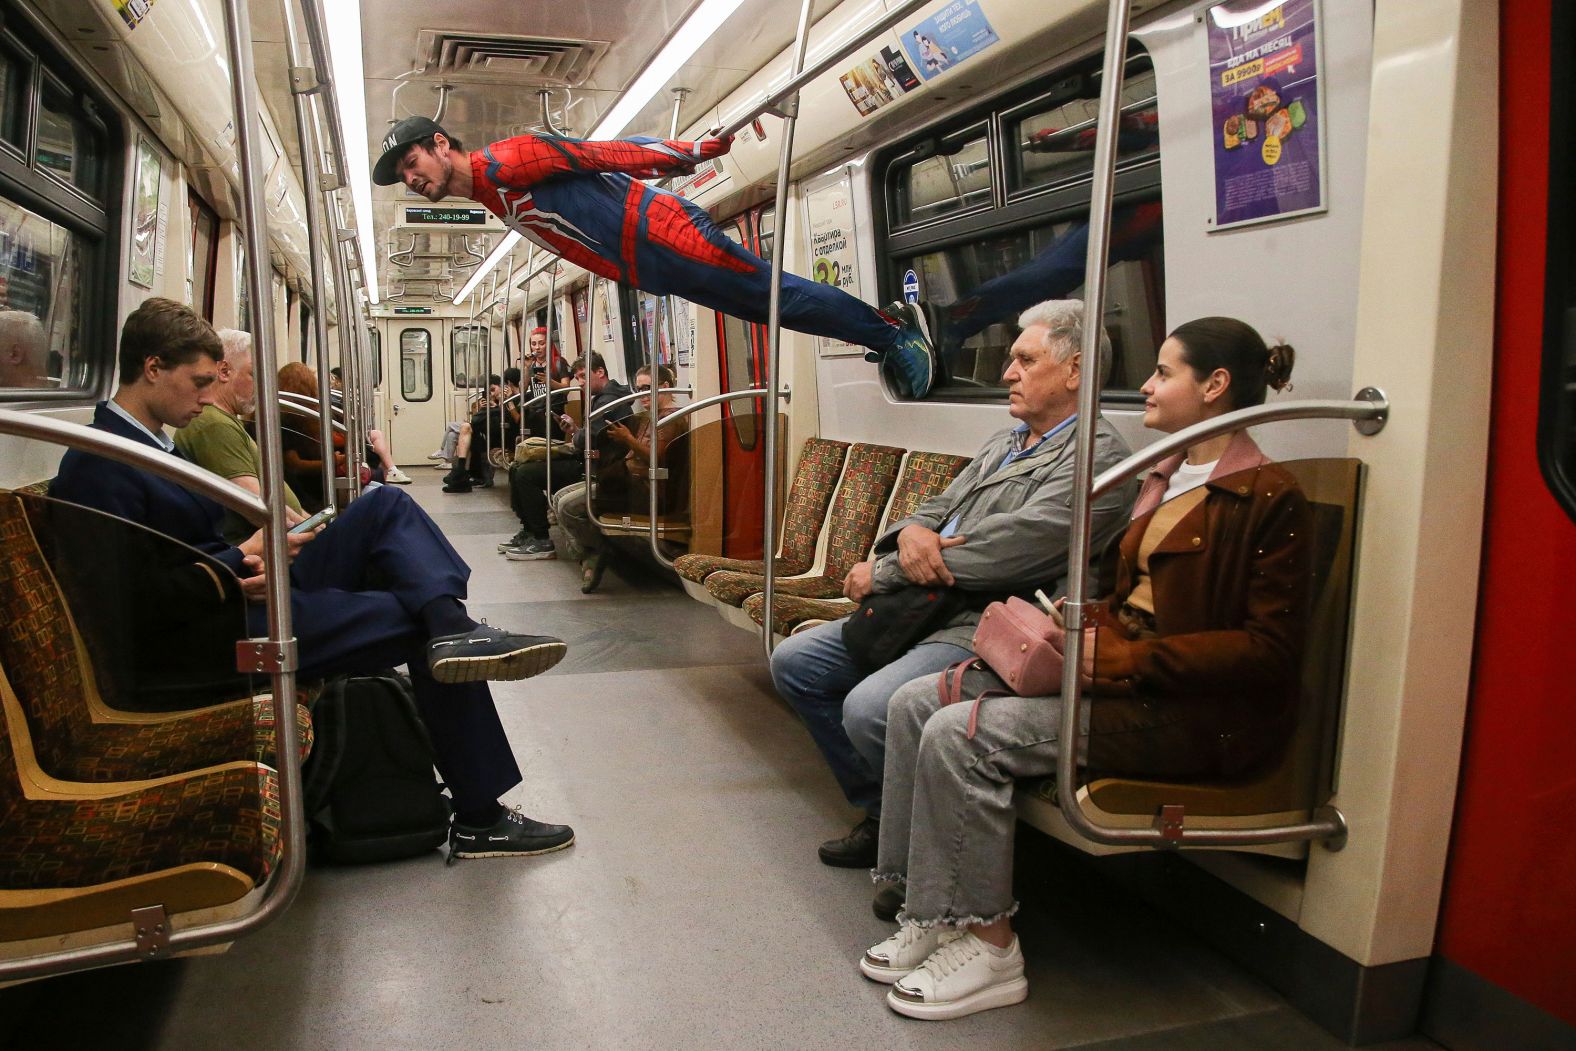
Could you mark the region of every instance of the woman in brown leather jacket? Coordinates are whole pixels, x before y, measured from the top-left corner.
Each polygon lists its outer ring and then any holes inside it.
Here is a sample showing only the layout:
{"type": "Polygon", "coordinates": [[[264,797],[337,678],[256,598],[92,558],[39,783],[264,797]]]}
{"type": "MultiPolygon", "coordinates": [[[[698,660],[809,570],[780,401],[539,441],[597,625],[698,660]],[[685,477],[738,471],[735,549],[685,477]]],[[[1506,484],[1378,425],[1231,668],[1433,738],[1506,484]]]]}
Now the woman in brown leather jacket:
{"type": "MultiPolygon", "coordinates": [[[[1168,778],[1230,776],[1266,759],[1285,738],[1297,693],[1309,574],[1309,505],[1291,476],[1268,461],[1244,431],[1205,440],[1158,464],[1147,477],[1117,556],[1114,594],[1094,606],[1083,671],[1091,687],[1085,763],[1102,771],[1168,778]]],[[[900,930],[859,961],[865,976],[891,985],[889,1007],[913,1018],[944,1019],[1019,1002],[1028,995],[1021,952],[1011,928],[1015,782],[1055,772],[1061,707],[1054,698],[992,697],[979,708],[971,734],[969,703],[943,706],[934,675],[909,683],[895,693],[889,706],[877,880],[907,885],[900,930]]],[[[1268,347],[1250,326],[1230,318],[1206,318],[1178,327],[1160,348],[1155,374],[1144,384],[1146,426],[1168,433],[1264,401],[1267,387],[1284,388],[1294,360],[1290,346],[1268,347]]]]}

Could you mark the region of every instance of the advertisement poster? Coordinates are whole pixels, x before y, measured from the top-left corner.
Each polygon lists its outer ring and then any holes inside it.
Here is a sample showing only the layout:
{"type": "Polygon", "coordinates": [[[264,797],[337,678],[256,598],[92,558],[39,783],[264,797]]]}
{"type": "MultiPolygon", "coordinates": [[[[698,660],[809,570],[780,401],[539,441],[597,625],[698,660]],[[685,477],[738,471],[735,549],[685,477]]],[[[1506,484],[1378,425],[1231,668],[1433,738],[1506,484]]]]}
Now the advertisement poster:
{"type": "Polygon", "coordinates": [[[1234,0],[1211,7],[1206,13],[1213,124],[1215,211],[1213,230],[1326,210],[1319,89],[1317,0],[1289,0],[1266,11],[1261,0],[1234,0]]]}
{"type": "Polygon", "coordinates": [[[155,265],[160,232],[160,205],[161,163],[157,150],[145,139],[139,139],[138,143],[131,257],[129,261],[128,277],[131,282],[145,288],[151,288],[155,277],[155,265]]]}
{"type": "Polygon", "coordinates": [[[135,29],[140,22],[148,15],[155,0],[114,0],[114,7],[129,29],[135,29]]]}
{"type": "MultiPolygon", "coordinates": [[[[810,275],[815,282],[840,288],[857,299],[861,298],[850,181],[845,171],[838,171],[808,184],[804,200],[812,262],[810,275]]],[[[863,348],[838,340],[816,336],[817,353],[823,357],[863,352],[863,348]]]]}
{"type": "Polygon", "coordinates": [[[840,79],[847,95],[861,117],[866,116],[918,86],[920,82],[902,54],[889,47],[883,47],[879,56],[871,58],[842,74],[840,79]]]}
{"type": "Polygon", "coordinates": [[[902,42],[913,67],[927,81],[994,44],[999,39],[987,20],[977,0],[956,0],[933,16],[923,20],[902,35],[902,42]]]}

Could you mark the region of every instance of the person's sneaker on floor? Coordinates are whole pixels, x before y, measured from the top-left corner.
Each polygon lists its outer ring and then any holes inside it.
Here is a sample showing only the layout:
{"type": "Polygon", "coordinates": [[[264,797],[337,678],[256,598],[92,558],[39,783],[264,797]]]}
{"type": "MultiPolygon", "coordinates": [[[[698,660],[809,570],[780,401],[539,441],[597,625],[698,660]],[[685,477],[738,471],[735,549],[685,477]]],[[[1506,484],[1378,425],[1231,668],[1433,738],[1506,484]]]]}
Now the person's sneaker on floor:
{"type": "Polygon", "coordinates": [[[473,491],[469,477],[463,469],[456,468],[452,470],[444,478],[442,491],[446,493],[468,493],[473,491]]]}
{"type": "Polygon", "coordinates": [[[879,820],[867,817],[854,826],[847,835],[822,843],[818,849],[819,858],[826,865],[844,868],[872,868],[876,864],[879,839],[879,820]]]}
{"type": "Polygon", "coordinates": [[[466,633],[433,638],[428,645],[429,671],[441,683],[518,680],[545,672],[561,661],[567,650],[566,643],[554,637],[513,633],[482,623],[466,633]]]}
{"type": "Polygon", "coordinates": [[[962,936],[963,932],[953,928],[932,927],[927,929],[911,924],[903,924],[895,934],[867,950],[859,964],[860,970],[868,979],[885,984],[894,984],[919,966],[941,946],[962,936]]]}
{"type": "Polygon", "coordinates": [[[906,899],[905,885],[895,881],[888,881],[880,884],[872,900],[872,911],[877,918],[886,922],[894,922],[904,906],[906,899]]]}
{"type": "Polygon", "coordinates": [[[1019,1003],[1027,997],[1028,983],[1023,973],[1024,962],[1017,936],[1005,950],[997,949],[970,932],[959,938],[941,945],[917,967],[894,983],[887,996],[888,1005],[899,1014],[918,1019],[941,1020],[957,1018],[993,1008],[1019,1003]]]}
{"type": "Polygon", "coordinates": [[[556,549],[551,539],[543,537],[531,537],[527,541],[504,552],[506,558],[513,561],[545,560],[556,558],[556,549]]]}
{"type": "Polygon", "coordinates": [[[570,826],[540,822],[523,815],[517,808],[506,810],[491,827],[481,828],[464,825],[457,821],[451,825],[449,840],[450,856],[465,859],[513,856],[533,856],[565,849],[574,843],[574,834],[570,826]]]}
{"type": "Polygon", "coordinates": [[[526,529],[522,528],[510,538],[501,542],[497,546],[498,553],[506,553],[509,549],[518,547],[524,544],[531,539],[531,535],[526,529]]]}
{"type": "Polygon", "coordinates": [[[407,485],[412,484],[412,478],[403,472],[397,466],[393,466],[385,475],[385,481],[390,484],[407,485]]]}
{"type": "Polygon", "coordinates": [[[908,399],[918,400],[928,396],[934,382],[935,365],[934,352],[923,311],[909,303],[892,303],[883,312],[902,323],[897,345],[883,354],[867,353],[867,360],[877,360],[899,394],[908,399]]]}
{"type": "Polygon", "coordinates": [[[442,448],[426,455],[428,460],[440,461],[440,466],[447,466],[447,462],[449,458],[442,448]]]}

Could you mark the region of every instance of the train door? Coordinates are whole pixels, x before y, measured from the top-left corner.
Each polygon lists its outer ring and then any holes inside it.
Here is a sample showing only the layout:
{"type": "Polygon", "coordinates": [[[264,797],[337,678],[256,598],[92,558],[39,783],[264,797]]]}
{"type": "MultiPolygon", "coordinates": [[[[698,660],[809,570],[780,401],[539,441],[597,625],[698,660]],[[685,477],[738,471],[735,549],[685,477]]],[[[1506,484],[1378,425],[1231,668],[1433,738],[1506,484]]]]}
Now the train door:
{"type": "Polygon", "coordinates": [[[434,388],[442,384],[442,375],[433,362],[443,344],[443,322],[437,319],[421,320],[399,318],[391,320],[386,329],[395,366],[389,387],[390,420],[395,459],[401,464],[414,464],[439,443],[446,423],[443,395],[434,388]]]}
{"type": "MultiPolygon", "coordinates": [[[[724,403],[722,452],[723,556],[739,558],[760,558],[763,531],[764,444],[759,426],[764,408],[763,399],[743,399],[724,403]]],[[[728,314],[716,313],[720,392],[746,390],[764,384],[767,334],[765,325],[749,323],[728,314]]],[[[760,210],[753,210],[723,225],[726,235],[758,254],[762,253],[760,210]]]]}

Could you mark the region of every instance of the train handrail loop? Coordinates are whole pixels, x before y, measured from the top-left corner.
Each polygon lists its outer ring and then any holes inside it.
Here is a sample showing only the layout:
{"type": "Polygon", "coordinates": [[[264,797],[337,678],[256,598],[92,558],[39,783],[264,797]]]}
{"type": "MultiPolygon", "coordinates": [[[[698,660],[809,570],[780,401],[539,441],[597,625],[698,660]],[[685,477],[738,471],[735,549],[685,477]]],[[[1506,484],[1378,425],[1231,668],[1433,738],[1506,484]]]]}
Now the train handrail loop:
{"type": "MultiPolygon", "coordinates": [[[[650,391],[634,391],[627,395],[621,396],[585,414],[582,426],[589,428],[595,420],[624,405],[643,400],[649,400],[650,391]]],[[[591,466],[592,454],[588,451],[586,461],[586,504],[588,520],[594,522],[596,518],[594,507],[591,466]]],[[[660,388],[656,393],[688,394],[693,393],[693,387],[660,388]]],[[[586,449],[590,450],[589,434],[586,443],[586,449]]]]}
{"type": "Polygon", "coordinates": [[[1106,292],[1106,277],[1117,148],[1117,123],[1124,75],[1131,0],[1109,0],[1096,135],[1084,291],[1081,377],[1075,445],[1067,592],[1062,611],[1066,627],[1061,688],[1061,713],[1056,772],[1057,796],[1064,819],[1079,836],[1100,844],[1168,848],[1195,846],[1245,846],[1322,839],[1334,847],[1345,842],[1346,822],[1333,806],[1320,807],[1307,822],[1250,829],[1187,829],[1181,816],[1165,815],[1149,830],[1104,826],[1087,814],[1078,795],[1078,757],[1083,695],[1081,675],[1091,542],[1091,509],[1095,497],[1190,444],[1253,424],[1279,420],[1329,417],[1383,424],[1389,405],[1381,392],[1366,389],[1352,402],[1307,402],[1249,407],[1191,426],[1125,459],[1096,480],[1093,475],[1095,427],[1101,394],[1100,369],[1086,365],[1098,361],[1106,292]]]}
{"type": "MultiPolygon", "coordinates": [[[[99,454],[155,473],[210,496],[262,525],[266,564],[287,566],[281,453],[270,293],[265,279],[266,251],[247,253],[247,277],[252,306],[259,410],[257,414],[261,496],[253,496],[183,461],[91,429],[0,409],[0,429],[99,454]]],[[[302,813],[300,758],[295,748],[276,748],[280,806],[279,838],[284,849],[278,866],[270,875],[256,908],[243,916],[169,931],[159,957],[225,943],[265,926],[285,911],[300,889],[305,872],[305,824],[302,813]]],[[[267,245],[260,158],[255,147],[259,128],[248,0],[224,0],[223,7],[241,184],[239,217],[249,246],[267,245]]],[[[268,637],[250,640],[253,648],[284,658],[270,662],[277,741],[297,740],[294,649],[287,573],[268,573],[265,592],[268,637]]],[[[0,981],[43,977],[68,971],[148,958],[137,937],[0,961],[0,981]]]]}
{"type": "MultiPolygon", "coordinates": [[[[298,402],[281,400],[281,405],[288,405],[291,411],[320,421],[323,417],[316,406],[310,403],[304,404],[298,402]]],[[[347,427],[336,418],[331,420],[331,431],[342,434],[348,434],[347,427]]],[[[322,457],[332,465],[333,457],[326,455],[322,457]]],[[[331,448],[331,443],[322,447],[326,451],[331,448]]]]}
{"type": "MultiPolygon", "coordinates": [[[[782,117],[781,141],[775,193],[773,239],[767,325],[766,426],[764,433],[763,508],[763,608],[767,630],[762,631],[762,643],[768,662],[775,647],[773,633],[768,629],[772,622],[775,596],[776,498],[778,435],[776,424],[780,381],[782,282],[786,244],[786,207],[790,168],[797,120],[798,96],[796,92],[782,96],[784,101],[779,107],[782,117]]],[[[804,66],[813,0],[803,0],[791,65],[790,84],[797,80],[804,66]]]]}

